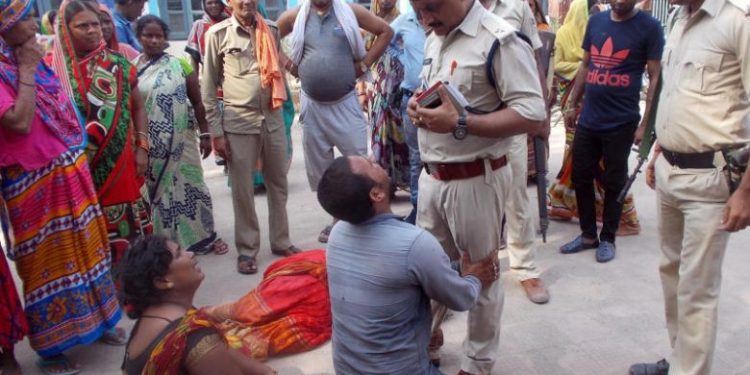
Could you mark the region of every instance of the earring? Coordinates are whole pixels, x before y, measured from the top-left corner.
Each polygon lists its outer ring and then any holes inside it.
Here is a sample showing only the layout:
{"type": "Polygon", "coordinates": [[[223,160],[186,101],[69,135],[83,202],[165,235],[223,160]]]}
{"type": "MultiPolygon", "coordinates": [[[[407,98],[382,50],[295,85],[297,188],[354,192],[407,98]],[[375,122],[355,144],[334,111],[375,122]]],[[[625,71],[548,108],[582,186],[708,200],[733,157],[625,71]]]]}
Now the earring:
{"type": "Polygon", "coordinates": [[[174,286],[175,285],[171,282],[167,282],[166,287],[167,285],[167,289],[172,289],[174,286]]]}

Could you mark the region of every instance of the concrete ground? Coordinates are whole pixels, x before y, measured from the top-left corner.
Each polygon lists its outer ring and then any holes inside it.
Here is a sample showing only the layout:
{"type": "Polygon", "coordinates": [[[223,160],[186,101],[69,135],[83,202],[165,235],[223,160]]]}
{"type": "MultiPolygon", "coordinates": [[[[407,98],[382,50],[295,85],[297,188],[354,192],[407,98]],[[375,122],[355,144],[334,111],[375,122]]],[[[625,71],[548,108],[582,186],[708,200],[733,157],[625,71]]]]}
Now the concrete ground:
{"type": "MultiPolygon", "coordinates": [[[[546,245],[538,241],[537,261],[553,298],[548,304],[540,306],[528,301],[520,285],[509,272],[504,272],[505,298],[500,351],[493,374],[588,375],[625,375],[630,364],[641,361],[654,361],[668,355],[669,347],[663,315],[663,303],[657,267],[660,259],[656,226],[655,196],[640,177],[633,189],[643,230],[639,236],[619,238],[617,258],[608,264],[597,264],[592,251],[562,256],[557,247],[579,234],[576,223],[551,222],[546,245]]],[[[750,260],[750,229],[732,236],[724,264],[724,275],[714,375],[750,374],[750,287],[750,275],[747,271],[750,260]]],[[[301,145],[301,127],[294,125],[294,158],[289,176],[289,196],[288,207],[293,243],[303,249],[321,248],[317,238],[319,231],[331,220],[319,206],[307,183],[301,145]]],[[[199,258],[206,278],[195,300],[197,306],[228,301],[238,298],[256,286],[262,274],[243,276],[235,271],[235,252],[223,256],[209,255],[199,258]]],[[[207,181],[213,196],[217,231],[229,244],[233,244],[234,236],[230,191],[220,168],[215,166],[212,158],[204,162],[207,181]]],[[[272,359],[267,363],[284,375],[315,374],[333,374],[330,343],[311,352],[272,359]]],[[[112,347],[98,344],[71,349],[69,355],[83,365],[83,374],[118,374],[124,351],[123,347],[112,347]]],[[[445,344],[442,353],[443,371],[454,375],[460,367],[461,345],[466,329],[466,313],[457,313],[444,324],[445,344]]],[[[267,205],[263,195],[257,195],[257,209],[263,232],[263,246],[259,259],[261,271],[278,258],[271,255],[267,238],[267,205]]],[[[562,159],[564,138],[562,125],[558,125],[551,136],[550,180],[554,180],[562,159]]],[[[40,374],[34,363],[36,356],[25,341],[17,347],[17,354],[26,374],[40,374]]],[[[407,214],[410,208],[406,192],[399,192],[393,209],[398,213],[407,214]]],[[[122,326],[130,330],[134,322],[124,317],[122,326]]],[[[536,203],[536,188],[529,186],[531,200],[536,203]]],[[[501,252],[503,268],[507,270],[507,253],[501,252]]]]}

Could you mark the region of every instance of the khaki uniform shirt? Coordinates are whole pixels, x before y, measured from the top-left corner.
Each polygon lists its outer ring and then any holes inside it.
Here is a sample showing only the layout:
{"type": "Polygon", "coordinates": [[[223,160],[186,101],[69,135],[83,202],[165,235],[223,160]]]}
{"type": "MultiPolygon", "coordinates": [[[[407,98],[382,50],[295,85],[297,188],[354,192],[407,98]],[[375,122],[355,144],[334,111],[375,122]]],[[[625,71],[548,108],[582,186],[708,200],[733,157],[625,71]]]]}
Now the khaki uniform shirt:
{"type": "Polygon", "coordinates": [[[660,145],[670,151],[688,153],[716,150],[728,145],[750,142],[750,6],[750,0],[707,0],[690,18],[685,7],[680,8],[670,22],[675,24],[668,36],[662,59],[663,86],[656,118],[656,131],[660,145]]]}
{"type": "MultiPolygon", "coordinates": [[[[206,46],[201,85],[201,92],[212,136],[221,136],[225,132],[236,134],[259,134],[263,125],[270,130],[283,125],[281,109],[271,110],[271,88],[262,88],[259,65],[256,59],[254,29],[245,29],[235,17],[231,17],[209,28],[206,34],[206,46]],[[223,87],[224,112],[219,108],[216,92],[217,87],[223,87]]],[[[278,41],[278,30],[273,22],[267,21],[274,36],[278,41]]]]}
{"type": "MultiPolygon", "coordinates": [[[[428,36],[425,46],[425,58],[421,74],[422,81],[429,87],[438,81],[448,81],[464,95],[472,108],[487,113],[498,110],[503,103],[526,119],[540,121],[545,118],[546,113],[532,48],[516,35],[513,26],[487,11],[477,0],[461,24],[443,38],[432,33],[428,36]],[[495,40],[499,40],[500,44],[492,62],[496,87],[488,80],[485,64],[491,47],[495,40]]],[[[451,133],[439,134],[420,128],[418,137],[422,161],[429,163],[446,163],[469,162],[477,159],[498,158],[508,153],[513,138],[486,138],[470,134],[463,140],[456,140],[451,133]]]]}
{"type": "Polygon", "coordinates": [[[536,50],[542,47],[542,43],[538,33],[537,24],[530,6],[526,0],[494,0],[488,11],[502,18],[513,26],[517,30],[529,38],[533,49],[536,50]]]}

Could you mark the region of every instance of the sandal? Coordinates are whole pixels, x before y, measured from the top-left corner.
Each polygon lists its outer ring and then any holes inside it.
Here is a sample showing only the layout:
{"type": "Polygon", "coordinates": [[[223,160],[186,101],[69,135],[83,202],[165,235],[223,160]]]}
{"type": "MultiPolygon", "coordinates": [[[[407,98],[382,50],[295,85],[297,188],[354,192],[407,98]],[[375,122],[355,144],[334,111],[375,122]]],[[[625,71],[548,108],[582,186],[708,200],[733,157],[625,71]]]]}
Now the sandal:
{"type": "Polygon", "coordinates": [[[256,258],[251,256],[245,255],[240,255],[237,260],[237,270],[239,273],[248,275],[250,274],[254,274],[258,272],[257,262],[256,258]]]}
{"type": "Polygon", "coordinates": [[[217,239],[212,245],[211,248],[214,254],[219,255],[223,255],[229,252],[229,248],[228,244],[221,239],[217,239]]]}
{"type": "Polygon", "coordinates": [[[71,361],[63,353],[52,357],[41,358],[37,361],[37,365],[44,374],[49,375],[73,375],[81,372],[80,364],[71,361]]]}
{"type": "Polygon", "coordinates": [[[321,231],[319,235],[318,240],[320,243],[327,243],[328,241],[329,236],[333,227],[333,225],[328,225],[321,231]]]}
{"type": "Polygon", "coordinates": [[[127,333],[123,328],[119,327],[115,327],[105,331],[103,335],[98,340],[104,344],[114,346],[123,346],[127,344],[127,333]]]}
{"type": "Polygon", "coordinates": [[[273,250],[272,248],[271,252],[275,255],[286,257],[301,253],[303,251],[302,250],[293,245],[290,245],[287,249],[277,250],[273,250]]]}

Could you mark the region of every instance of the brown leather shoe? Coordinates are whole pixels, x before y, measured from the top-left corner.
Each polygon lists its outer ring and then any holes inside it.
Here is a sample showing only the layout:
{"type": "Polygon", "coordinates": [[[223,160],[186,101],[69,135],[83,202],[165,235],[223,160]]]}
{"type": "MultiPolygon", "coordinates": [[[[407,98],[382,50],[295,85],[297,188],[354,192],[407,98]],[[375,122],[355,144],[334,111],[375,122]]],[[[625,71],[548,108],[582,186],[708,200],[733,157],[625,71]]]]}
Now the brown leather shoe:
{"type": "Polygon", "coordinates": [[[549,293],[544,284],[542,280],[538,278],[532,278],[520,282],[529,300],[537,304],[544,304],[548,302],[550,298],[549,293]]]}

